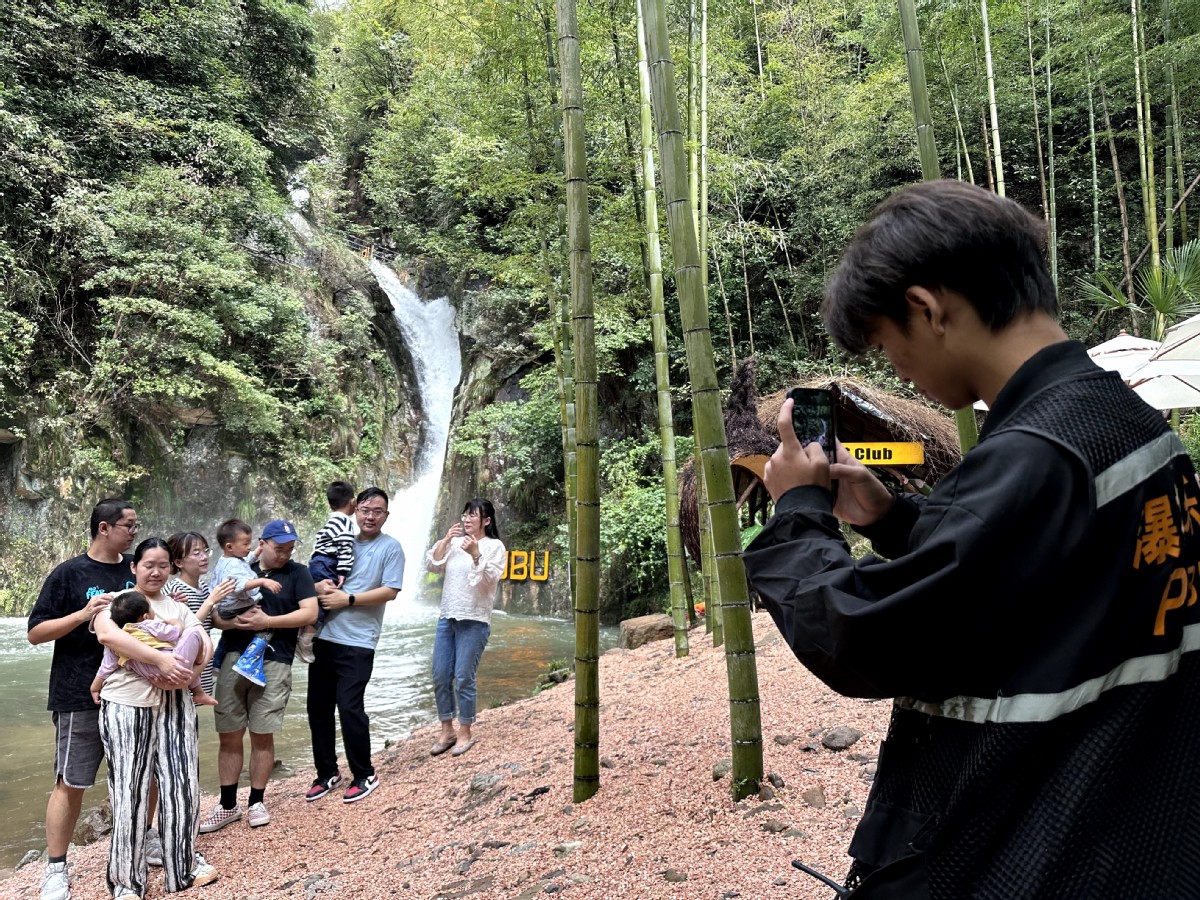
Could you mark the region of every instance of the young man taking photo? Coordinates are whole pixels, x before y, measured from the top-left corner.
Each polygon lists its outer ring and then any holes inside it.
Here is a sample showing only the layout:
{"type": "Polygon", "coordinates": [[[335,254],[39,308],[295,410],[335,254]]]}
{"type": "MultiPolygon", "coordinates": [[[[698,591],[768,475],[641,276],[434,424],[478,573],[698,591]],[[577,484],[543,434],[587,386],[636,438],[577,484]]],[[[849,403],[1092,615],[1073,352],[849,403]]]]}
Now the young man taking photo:
{"type": "Polygon", "coordinates": [[[1015,203],[959,181],[933,181],[902,190],[883,202],[855,237],[827,288],[823,315],[831,336],[851,353],[879,349],[919,393],[954,410],[984,399],[990,410],[977,446],[926,496],[895,495],[841,448],[832,466],[815,443],[802,448],[791,429],[791,401],[779,413],[780,446],[765,469],[776,513],[744,555],[751,582],[799,659],[834,690],[851,697],[894,698],[892,719],[868,803],[849,849],[854,861],[847,881],[855,898],[1200,897],[1200,870],[1189,862],[1200,837],[1200,806],[1194,770],[1200,747],[1200,610],[1195,602],[1200,558],[1200,494],[1190,458],[1168,424],[1113,374],[1100,370],[1057,324],[1057,298],[1043,259],[1044,224],[1015,203]],[[838,519],[869,537],[878,555],[852,559],[838,519]]]}

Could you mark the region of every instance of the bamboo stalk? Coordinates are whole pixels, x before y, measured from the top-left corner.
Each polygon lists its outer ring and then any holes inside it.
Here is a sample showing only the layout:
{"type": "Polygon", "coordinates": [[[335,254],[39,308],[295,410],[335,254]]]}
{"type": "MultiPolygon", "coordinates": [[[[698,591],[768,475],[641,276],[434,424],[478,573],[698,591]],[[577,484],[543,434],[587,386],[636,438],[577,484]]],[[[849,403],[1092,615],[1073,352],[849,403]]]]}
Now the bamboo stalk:
{"type": "Polygon", "coordinates": [[[645,47],[644,24],[639,11],[637,23],[643,202],[645,217],[646,255],[651,304],[652,337],[654,352],[658,422],[663,471],[670,605],[674,627],[676,657],[688,656],[688,615],[684,585],[683,549],[679,523],[679,499],[669,367],[669,361],[658,216],[649,69],[645,47]]]}
{"type": "Polygon", "coordinates": [[[600,524],[598,422],[591,251],[580,51],[575,0],[557,0],[557,11],[565,157],[564,161],[575,354],[576,427],[578,463],[577,526],[578,532],[575,619],[576,630],[575,661],[574,802],[582,802],[595,794],[599,787],[599,598],[600,524]]]}
{"type": "Polygon", "coordinates": [[[1054,126],[1050,56],[1051,48],[1051,26],[1049,0],[1045,1],[1045,28],[1046,44],[1045,67],[1047,102],[1047,143],[1049,194],[1049,204],[1048,219],[1049,227],[1048,242],[1052,282],[1057,293],[1058,285],[1057,214],[1055,156],[1053,124],[1054,126]]]}
{"type": "MultiPolygon", "coordinates": [[[[905,54],[923,180],[937,180],[940,176],[940,167],[933,132],[921,43],[914,0],[899,0],[899,10],[905,54]]],[[[977,443],[978,433],[973,409],[968,408],[955,411],[955,418],[961,451],[964,455],[977,443]]]]}
{"type": "Polygon", "coordinates": [[[980,0],[987,78],[987,82],[993,141],[993,150],[995,162],[996,193],[1001,196],[1005,196],[1005,185],[995,88],[995,84],[988,18],[988,9],[987,0],[980,0]]]}
{"type": "Polygon", "coordinates": [[[668,42],[664,0],[641,0],[645,19],[655,124],[658,134],[663,186],[689,372],[697,414],[695,434],[702,459],[704,482],[708,490],[714,550],[725,633],[726,661],[729,688],[734,800],[738,800],[757,792],[763,775],[762,739],[756,664],[748,588],[742,559],[732,475],[705,299],[702,292],[697,238],[688,209],[685,156],[676,97],[675,76],[668,42]]]}

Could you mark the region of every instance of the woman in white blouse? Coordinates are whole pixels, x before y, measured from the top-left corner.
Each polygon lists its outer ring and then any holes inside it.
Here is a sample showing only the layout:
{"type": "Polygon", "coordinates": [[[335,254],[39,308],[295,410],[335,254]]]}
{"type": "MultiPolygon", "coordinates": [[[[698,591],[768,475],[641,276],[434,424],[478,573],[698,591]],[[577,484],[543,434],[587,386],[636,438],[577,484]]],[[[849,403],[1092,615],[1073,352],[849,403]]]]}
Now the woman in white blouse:
{"type": "Polygon", "coordinates": [[[441,732],[430,753],[435,756],[452,749],[452,756],[462,755],[475,744],[471,728],[476,718],[476,670],[490,634],[490,620],[498,583],[505,569],[507,550],[499,538],[493,505],[489,500],[477,498],[467,502],[461,518],[426,555],[427,568],[432,572],[445,573],[433,654],[433,679],[441,732]],[[456,733],[454,726],[456,708],[459,727],[456,733]]]}

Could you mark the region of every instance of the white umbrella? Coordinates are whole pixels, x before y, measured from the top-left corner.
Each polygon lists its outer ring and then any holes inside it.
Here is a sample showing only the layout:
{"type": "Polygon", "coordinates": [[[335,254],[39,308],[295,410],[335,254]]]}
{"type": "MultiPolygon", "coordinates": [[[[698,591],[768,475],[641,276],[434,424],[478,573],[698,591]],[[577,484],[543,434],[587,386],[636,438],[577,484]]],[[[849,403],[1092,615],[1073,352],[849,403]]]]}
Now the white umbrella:
{"type": "Polygon", "coordinates": [[[1200,361],[1200,314],[1173,324],[1166,332],[1160,347],[1151,359],[1200,361]]]}
{"type": "Polygon", "coordinates": [[[1145,364],[1123,376],[1134,390],[1150,405],[1159,410],[1200,407],[1200,314],[1177,323],[1168,329],[1160,346],[1145,364]]]}
{"type": "MultiPolygon", "coordinates": [[[[1116,337],[1090,348],[1086,353],[1102,368],[1119,373],[1123,380],[1129,380],[1132,373],[1143,368],[1160,348],[1160,343],[1151,339],[1130,336],[1123,329],[1116,337]]],[[[985,411],[988,407],[982,400],[974,403],[974,408],[985,411]]]]}
{"type": "Polygon", "coordinates": [[[1107,370],[1118,372],[1122,378],[1127,380],[1131,373],[1149,361],[1160,349],[1160,342],[1145,338],[1131,336],[1122,330],[1117,336],[1087,350],[1088,354],[1098,365],[1107,370]]]}

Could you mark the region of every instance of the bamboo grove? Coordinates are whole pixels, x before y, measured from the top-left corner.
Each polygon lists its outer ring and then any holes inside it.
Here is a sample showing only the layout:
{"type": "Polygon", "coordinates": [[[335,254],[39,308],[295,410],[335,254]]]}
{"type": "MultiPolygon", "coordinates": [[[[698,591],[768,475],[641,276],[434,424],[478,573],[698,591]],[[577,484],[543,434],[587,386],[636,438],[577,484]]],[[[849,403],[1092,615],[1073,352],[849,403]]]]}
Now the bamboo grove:
{"type": "MultiPolygon", "coordinates": [[[[342,151],[358,154],[363,202],[373,221],[409,252],[429,254],[453,269],[530,299],[554,355],[564,472],[563,497],[577,621],[576,798],[585,799],[599,787],[596,616],[603,605],[623,502],[603,464],[606,437],[652,441],[659,487],[662,605],[675,619],[677,655],[686,655],[696,588],[712,637],[727,653],[735,797],[758,789],[762,754],[749,599],[740,554],[743,527],[733,494],[721,410],[722,391],[738,361],[754,356],[763,386],[774,390],[808,374],[846,369],[900,389],[872,364],[842,359],[821,332],[818,311],[823,281],[854,227],[874,202],[900,184],[943,175],[971,180],[1041,211],[1049,223],[1051,268],[1063,298],[1064,324],[1079,339],[1096,339],[1119,328],[1157,332],[1189,307],[1188,244],[1200,226],[1200,198],[1193,199],[1198,134],[1195,98],[1198,4],[1181,0],[1146,11],[1139,0],[984,0],[941,4],[737,3],[710,10],[707,2],[527,0],[430,6],[401,0],[360,0],[331,15],[340,45],[402,35],[405,84],[376,93],[376,123],[342,151]],[[679,541],[677,467],[681,458],[696,471],[702,559],[687,560],[679,541]],[[653,397],[634,429],[607,416],[602,399],[640,390],[653,397]],[[685,457],[676,453],[681,436],[690,436],[685,457]]],[[[975,441],[973,414],[957,414],[963,449],[975,441]]],[[[344,57],[327,63],[342,79],[349,75],[344,57]]]]}

